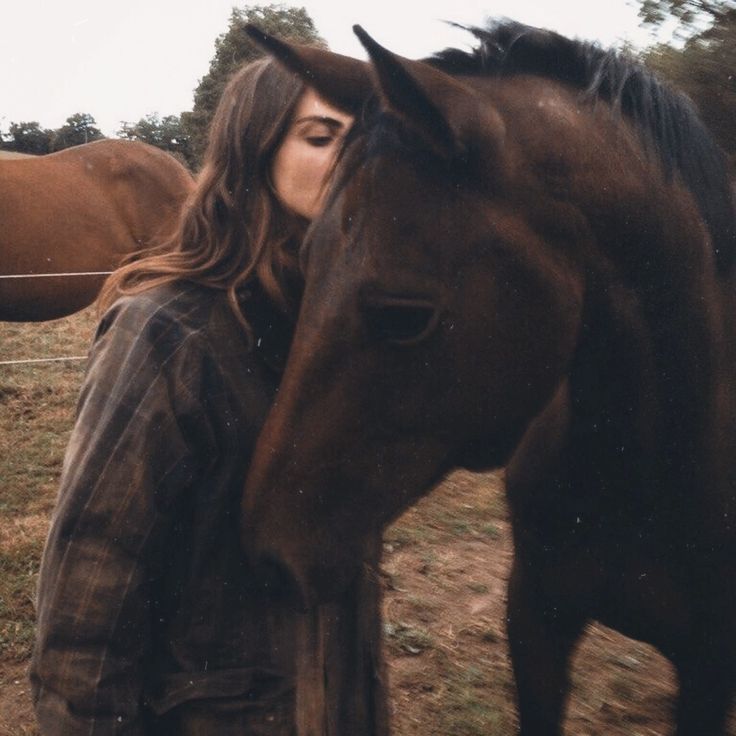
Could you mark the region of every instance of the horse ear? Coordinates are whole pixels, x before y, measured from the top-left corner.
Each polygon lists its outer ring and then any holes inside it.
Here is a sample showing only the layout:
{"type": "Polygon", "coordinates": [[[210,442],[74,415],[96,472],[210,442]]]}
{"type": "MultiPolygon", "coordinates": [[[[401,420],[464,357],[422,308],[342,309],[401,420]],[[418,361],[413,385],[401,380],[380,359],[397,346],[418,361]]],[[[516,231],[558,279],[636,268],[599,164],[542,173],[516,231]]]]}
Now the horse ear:
{"type": "MultiPolygon", "coordinates": [[[[505,131],[501,117],[488,105],[481,105],[475,92],[466,85],[424,62],[406,59],[390,52],[369,36],[361,26],[355,25],[353,30],[369,54],[385,105],[426,139],[437,152],[449,158],[461,152],[464,147],[472,144],[475,137],[482,136],[485,141],[492,135],[499,145],[503,139],[505,131]]],[[[498,146],[485,146],[486,150],[497,150],[498,146]]]]}
{"type": "Polygon", "coordinates": [[[367,98],[374,92],[367,63],[350,57],[330,52],[324,49],[280,40],[262,31],[252,24],[247,24],[245,29],[250,38],[287,68],[295,73],[308,85],[313,88],[330,103],[347,112],[354,114],[361,108],[367,98]]]}
{"type": "Polygon", "coordinates": [[[423,136],[440,154],[451,155],[455,148],[455,135],[444,114],[430,98],[425,90],[426,84],[422,84],[421,73],[416,67],[417,63],[400,57],[381,46],[359,25],[354,25],[352,29],[368,53],[373,65],[381,93],[387,107],[419,131],[423,136]]]}

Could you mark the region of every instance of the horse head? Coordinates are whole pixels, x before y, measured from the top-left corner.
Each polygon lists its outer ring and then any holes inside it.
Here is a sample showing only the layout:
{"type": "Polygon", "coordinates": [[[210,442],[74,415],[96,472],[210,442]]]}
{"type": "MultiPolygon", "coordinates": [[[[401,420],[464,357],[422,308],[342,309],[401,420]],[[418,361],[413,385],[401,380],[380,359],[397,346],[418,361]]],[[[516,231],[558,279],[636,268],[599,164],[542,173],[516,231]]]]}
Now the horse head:
{"type": "MultiPolygon", "coordinates": [[[[530,421],[554,395],[566,371],[579,327],[583,291],[570,251],[559,246],[564,227],[557,225],[551,245],[527,218],[526,200],[540,196],[519,175],[520,144],[508,135],[503,113],[478,91],[431,66],[395,56],[356,29],[372,60],[364,75],[376,100],[341,161],[335,189],[324,214],[313,226],[301,254],[306,287],[294,343],[277,401],[261,436],[243,500],[243,541],[255,558],[275,564],[297,583],[302,603],[329,596],[350,578],[363,557],[363,544],[455,466],[492,467],[504,464],[530,421]]],[[[344,77],[345,60],[325,52],[305,57],[291,45],[284,60],[330,100],[342,99],[342,84],[330,85],[344,77]]]]}

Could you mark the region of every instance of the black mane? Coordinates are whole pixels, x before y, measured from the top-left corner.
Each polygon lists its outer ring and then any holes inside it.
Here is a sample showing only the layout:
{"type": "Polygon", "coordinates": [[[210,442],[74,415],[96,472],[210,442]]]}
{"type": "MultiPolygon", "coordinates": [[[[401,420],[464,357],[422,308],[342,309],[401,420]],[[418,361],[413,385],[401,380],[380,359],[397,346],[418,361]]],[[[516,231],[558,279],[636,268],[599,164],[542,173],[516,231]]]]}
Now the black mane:
{"type": "Polygon", "coordinates": [[[569,39],[559,34],[510,21],[494,21],[486,28],[466,28],[481,42],[472,52],[448,48],[423,61],[449,74],[471,76],[530,74],[546,77],[578,87],[586,100],[602,99],[631,119],[638,128],[646,146],[654,149],[668,175],[678,172],[694,196],[711,233],[718,266],[724,272],[736,261],[736,227],[734,212],[734,197],[725,156],[703,123],[689,98],[663,82],[651,71],[630,57],[614,50],[603,49],[596,44],[569,39]]]}

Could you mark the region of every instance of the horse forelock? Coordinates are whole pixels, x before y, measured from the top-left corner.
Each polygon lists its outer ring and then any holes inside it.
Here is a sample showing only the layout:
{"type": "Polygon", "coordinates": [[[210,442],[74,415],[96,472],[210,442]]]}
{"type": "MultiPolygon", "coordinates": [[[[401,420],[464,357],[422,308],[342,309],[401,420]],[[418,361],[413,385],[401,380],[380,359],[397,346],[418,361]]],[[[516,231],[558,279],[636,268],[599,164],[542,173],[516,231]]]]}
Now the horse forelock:
{"type": "Polygon", "coordinates": [[[689,98],[663,82],[650,70],[626,54],[594,44],[567,38],[557,33],[527,26],[513,21],[492,21],[487,28],[466,27],[480,42],[474,50],[445,49],[426,59],[427,63],[450,75],[511,77],[520,73],[544,77],[580,88],[582,99],[591,102],[601,99],[628,118],[639,132],[644,149],[655,152],[666,175],[677,172],[691,192],[710,231],[719,269],[724,272],[736,262],[736,216],[726,157],[706,128],[689,98]]]}

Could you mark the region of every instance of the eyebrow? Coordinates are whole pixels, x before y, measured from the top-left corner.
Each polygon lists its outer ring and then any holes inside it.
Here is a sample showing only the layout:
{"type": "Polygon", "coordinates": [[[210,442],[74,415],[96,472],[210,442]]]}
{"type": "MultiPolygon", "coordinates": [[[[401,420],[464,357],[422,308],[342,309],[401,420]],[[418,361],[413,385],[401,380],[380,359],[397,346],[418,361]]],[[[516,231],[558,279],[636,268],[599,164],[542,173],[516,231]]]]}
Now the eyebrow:
{"type": "Polygon", "coordinates": [[[301,117],[295,120],[295,124],[306,122],[316,122],[321,123],[333,128],[340,128],[345,127],[344,123],[334,118],[328,116],[310,115],[308,116],[301,117]]]}

